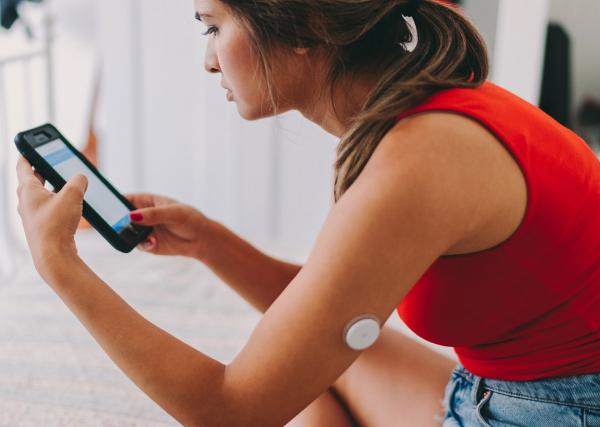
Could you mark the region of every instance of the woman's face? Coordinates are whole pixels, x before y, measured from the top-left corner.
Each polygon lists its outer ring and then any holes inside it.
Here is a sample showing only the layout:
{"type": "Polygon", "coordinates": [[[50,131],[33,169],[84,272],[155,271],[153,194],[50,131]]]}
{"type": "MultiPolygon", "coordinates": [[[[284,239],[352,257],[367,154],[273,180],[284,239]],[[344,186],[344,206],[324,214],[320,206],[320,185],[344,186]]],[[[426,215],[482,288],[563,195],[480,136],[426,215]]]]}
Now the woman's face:
{"type": "MultiPolygon", "coordinates": [[[[205,58],[205,69],[212,73],[222,73],[221,85],[227,89],[226,95],[229,100],[235,102],[240,115],[247,120],[253,120],[269,116],[290,109],[291,105],[278,105],[277,112],[273,112],[273,108],[268,99],[268,95],[257,57],[253,50],[250,38],[245,27],[235,17],[226,6],[218,0],[195,0],[195,5],[197,16],[201,21],[208,40],[205,58]]],[[[289,82],[275,81],[276,92],[282,90],[286,93],[290,86],[289,82]]],[[[286,94],[285,99],[289,99],[290,94],[286,94]]]]}

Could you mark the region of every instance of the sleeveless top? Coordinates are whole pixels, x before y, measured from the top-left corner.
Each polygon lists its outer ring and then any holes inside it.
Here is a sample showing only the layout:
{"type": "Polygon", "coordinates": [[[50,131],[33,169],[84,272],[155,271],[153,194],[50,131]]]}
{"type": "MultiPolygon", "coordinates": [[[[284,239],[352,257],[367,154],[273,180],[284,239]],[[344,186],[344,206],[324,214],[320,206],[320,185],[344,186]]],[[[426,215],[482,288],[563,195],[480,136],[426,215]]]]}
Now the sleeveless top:
{"type": "Polygon", "coordinates": [[[494,134],[517,162],[527,182],[527,206],[525,215],[517,230],[506,240],[493,248],[469,254],[440,256],[410,290],[397,308],[398,315],[417,335],[433,343],[453,347],[462,365],[477,376],[506,380],[527,380],[594,373],[600,373],[600,160],[582,139],[534,106],[488,81],[475,89],[451,89],[438,92],[422,104],[400,115],[399,120],[414,114],[430,111],[454,112],[475,120],[494,134]]]}

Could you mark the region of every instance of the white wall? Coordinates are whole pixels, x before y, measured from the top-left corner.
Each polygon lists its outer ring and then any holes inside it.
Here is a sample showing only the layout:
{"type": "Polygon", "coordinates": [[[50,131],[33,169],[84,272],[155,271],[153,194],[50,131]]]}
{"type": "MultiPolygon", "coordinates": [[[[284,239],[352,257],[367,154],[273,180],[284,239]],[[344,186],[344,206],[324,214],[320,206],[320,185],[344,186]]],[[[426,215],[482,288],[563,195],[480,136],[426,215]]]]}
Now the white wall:
{"type": "Polygon", "coordinates": [[[297,113],[289,113],[282,118],[275,144],[279,153],[272,158],[277,163],[278,177],[274,191],[276,214],[275,230],[280,242],[290,250],[294,250],[302,255],[307,255],[325,219],[333,200],[333,166],[338,139],[309,122],[297,113]]]}
{"type": "Polygon", "coordinates": [[[493,52],[495,52],[495,44],[497,33],[498,19],[498,15],[500,0],[488,0],[484,1],[478,0],[463,0],[461,4],[463,9],[468,17],[475,25],[485,40],[490,56],[489,60],[492,67],[494,58],[493,52]]]}
{"type": "Polygon", "coordinates": [[[548,13],[549,0],[529,0],[525,1],[511,0],[502,0],[499,5],[498,25],[493,63],[494,67],[492,77],[495,82],[518,94],[531,103],[538,104],[540,96],[548,13]]]}
{"type": "Polygon", "coordinates": [[[513,0],[466,0],[464,6],[467,15],[471,18],[486,40],[490,53],[490,62],[492,66],[490,79],[497,84],[517,94],[533,104],[538,104],[540,96],[548,12],[549,6],[549,0],[529,0],[525,1],[513,0]]]}

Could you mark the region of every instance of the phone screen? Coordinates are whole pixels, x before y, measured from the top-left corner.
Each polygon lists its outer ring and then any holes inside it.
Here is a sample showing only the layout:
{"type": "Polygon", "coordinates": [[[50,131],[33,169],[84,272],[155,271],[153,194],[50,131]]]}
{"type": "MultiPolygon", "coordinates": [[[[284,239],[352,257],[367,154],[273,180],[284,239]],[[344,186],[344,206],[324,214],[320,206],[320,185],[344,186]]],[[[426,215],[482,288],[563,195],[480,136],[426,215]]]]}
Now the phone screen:
{"type": "Polygon", "coordinates": [[[61,139],[55,139],[34,148],[57,172],[62,178],[66,181],[78,174],[82,174],[86,176],[88,180],[88,187],[83,199],[118,233],[127,227],[131,222],[129,214],[131,210],[109,190],[102,182],[67,146],[61,139]]]}

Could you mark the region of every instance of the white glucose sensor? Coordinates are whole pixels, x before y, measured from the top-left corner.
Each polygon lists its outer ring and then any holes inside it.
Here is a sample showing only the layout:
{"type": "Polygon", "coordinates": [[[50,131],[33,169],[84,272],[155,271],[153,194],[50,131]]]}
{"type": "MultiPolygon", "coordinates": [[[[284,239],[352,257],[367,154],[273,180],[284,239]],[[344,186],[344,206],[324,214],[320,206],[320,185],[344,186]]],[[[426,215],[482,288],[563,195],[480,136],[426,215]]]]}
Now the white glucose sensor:
{"type": "Polygon", "coordinates": [[[344,340],[349,347],[354,350],[363,350],[371,346],[377,339],[380,333],[380,323],[376,316],[366,315],[355,318],[351,321],[345,329],[344,336],[344,340]]]}

